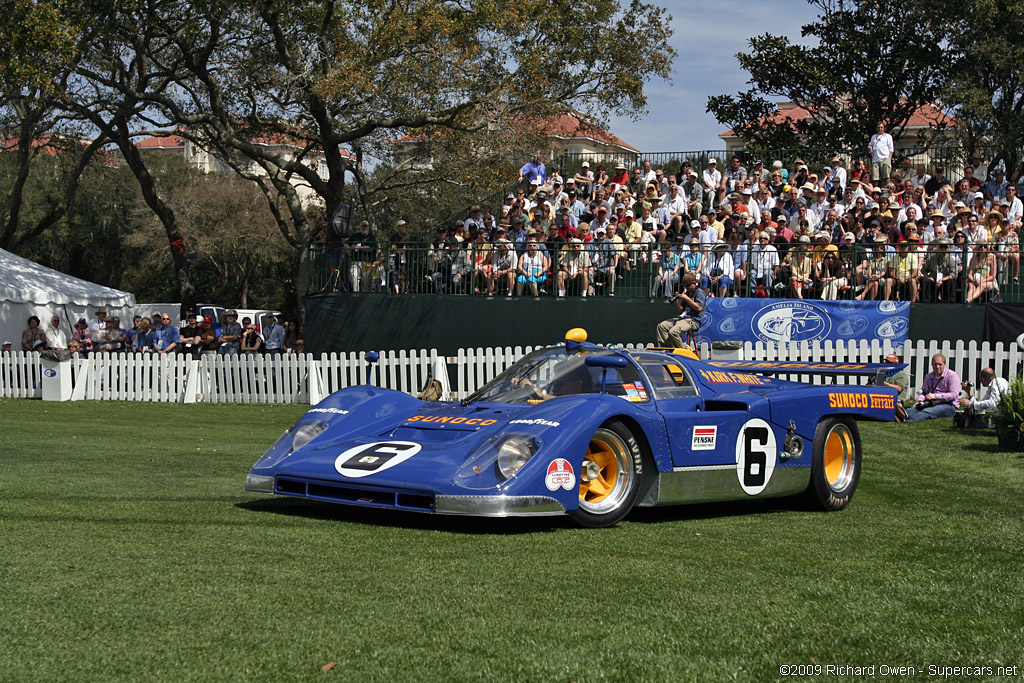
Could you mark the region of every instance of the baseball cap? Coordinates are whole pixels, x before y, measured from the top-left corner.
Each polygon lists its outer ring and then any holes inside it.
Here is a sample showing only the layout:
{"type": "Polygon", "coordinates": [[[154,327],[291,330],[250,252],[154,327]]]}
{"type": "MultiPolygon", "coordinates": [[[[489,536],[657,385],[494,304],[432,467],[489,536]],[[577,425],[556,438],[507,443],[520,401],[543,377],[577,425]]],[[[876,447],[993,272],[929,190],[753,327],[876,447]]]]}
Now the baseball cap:
{"type": "Polygon", "coordinates": [[[717,164],[717,160],[714,158],[709,158],[708,161],[708,165],[717,164]]]}

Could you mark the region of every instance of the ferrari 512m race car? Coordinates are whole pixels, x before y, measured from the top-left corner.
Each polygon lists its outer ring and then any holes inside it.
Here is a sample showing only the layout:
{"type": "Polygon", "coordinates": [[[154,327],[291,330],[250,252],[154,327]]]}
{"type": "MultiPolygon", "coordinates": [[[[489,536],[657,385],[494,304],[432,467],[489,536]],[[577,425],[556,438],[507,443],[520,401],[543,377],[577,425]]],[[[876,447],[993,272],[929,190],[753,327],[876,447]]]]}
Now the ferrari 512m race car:
{"type": "Polygon", "coordinates": [[[400,392],[367,385],[343,389],[326,398],[288,429],[250,470],[246,490],[363,506],[448,514],[510,516],[567,514],[582,526],[601,527],[617,523],[634,507],[801,495],[824,511],[845,508],[857,487],[862,455],[857,420],[894,420],[896,391],[881,384],[882,373],[902,365],[700,361],[687,351],[666,349],[625,350],[586,343],[584,330],[571,330],[565,343],[533,351],[462,402],[425,402],[400,392]],[[818,386],[765,376],[790,373],[875,375],[874,384],[818,386]]]}

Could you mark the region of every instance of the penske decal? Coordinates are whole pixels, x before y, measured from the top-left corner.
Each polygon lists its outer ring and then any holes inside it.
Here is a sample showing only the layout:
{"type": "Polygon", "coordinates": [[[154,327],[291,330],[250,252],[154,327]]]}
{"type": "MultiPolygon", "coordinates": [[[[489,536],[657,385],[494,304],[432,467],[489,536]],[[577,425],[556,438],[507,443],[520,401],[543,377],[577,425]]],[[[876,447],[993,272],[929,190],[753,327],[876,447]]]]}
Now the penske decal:
{"type": "Polygon", "coordinates": [[[828,394],[830,408],[867,408],[893,410],[895,407],[894,397],[886,394],[856,393],[843,393],[833,392],[828,394]]]}
{"type": "Polygon", "coordinates": [[[486,426],[495,424],[498,420],[490,419],[472,418],[449,416],[428,416],[416,415],[407,419],[407,422],[434,423],[459,424],[467,425],[486,426]]]}
{"type": "Polygon", "coordinates": [[[755,385],[768,384],[769,381],[759,376],[740,372],[712,371],[704,370],[700,370],[700,374],[706,382],[721,384],[738,384],[755,385]]]}
{"type": "Polygon", "coordinates": [[[716,446],[718,425],[710,425],[708,426],[695,426],[693,432],[691,446],[691,450],[714,450],[716,446]]]}

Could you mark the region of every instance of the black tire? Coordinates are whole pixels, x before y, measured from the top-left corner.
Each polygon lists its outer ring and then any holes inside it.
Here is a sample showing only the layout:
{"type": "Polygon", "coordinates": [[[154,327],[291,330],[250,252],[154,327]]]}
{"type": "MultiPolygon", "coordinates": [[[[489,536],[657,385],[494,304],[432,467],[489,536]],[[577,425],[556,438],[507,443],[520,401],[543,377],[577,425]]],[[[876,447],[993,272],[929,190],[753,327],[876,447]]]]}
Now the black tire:
{"type": "Polygon", "coordinates": [[[861,467],[862,454],[859,430],[855,420],[849,417],[838,417],[821,419],[817,427],[814,440],[810,481],[804,495],[805,501],[813,507],[826,511],[841,510],[850,502],[858,484],[861,467]]]}
{"type": "Polygon", "coordinates": [[[642,471],[642,454],[640,445],[630,430],[619,420],[610,420],[601,426],[591,438],[580,469],[579,508],[568,512],[576,523],[585,527],[605,527],[613,525],[625,517],[632,508],[638,495],[642,471]]]}

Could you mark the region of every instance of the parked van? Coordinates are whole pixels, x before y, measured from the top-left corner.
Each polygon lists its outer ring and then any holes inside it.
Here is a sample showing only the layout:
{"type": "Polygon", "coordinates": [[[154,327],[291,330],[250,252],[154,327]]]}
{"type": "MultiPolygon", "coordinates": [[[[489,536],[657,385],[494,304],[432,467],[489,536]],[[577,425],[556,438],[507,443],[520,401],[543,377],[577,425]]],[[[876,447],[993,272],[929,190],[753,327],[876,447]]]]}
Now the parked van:
{"type": "Polygon", "coordinates": [[[236,309],[239,321],[246,317],[251,318],[259,334],[263,335],[263,329],[266,323],[266,317],[272,314],[280,320],[280,312],[272,309],[236,309]]]}

